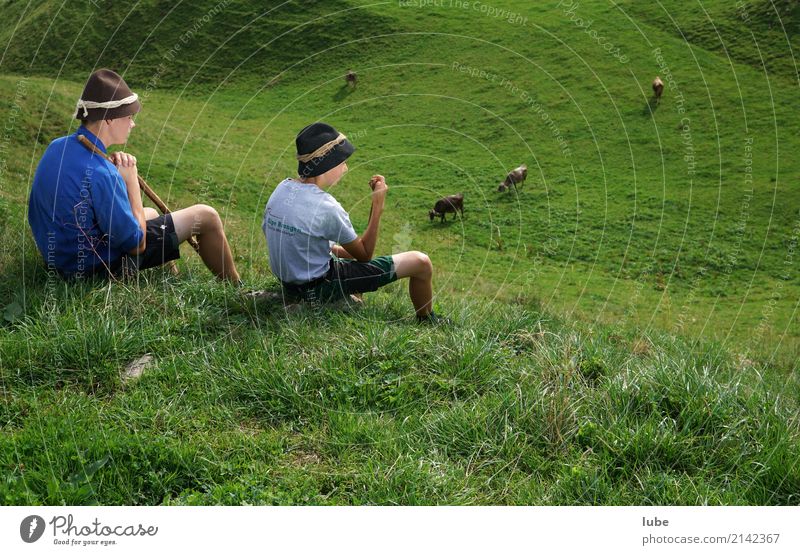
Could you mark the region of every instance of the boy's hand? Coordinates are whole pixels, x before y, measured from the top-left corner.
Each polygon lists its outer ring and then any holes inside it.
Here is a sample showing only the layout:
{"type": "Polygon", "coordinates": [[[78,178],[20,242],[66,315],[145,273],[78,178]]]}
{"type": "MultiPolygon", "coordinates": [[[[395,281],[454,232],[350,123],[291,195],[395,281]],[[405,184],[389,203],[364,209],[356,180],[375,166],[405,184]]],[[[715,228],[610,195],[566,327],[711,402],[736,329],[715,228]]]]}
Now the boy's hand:
{"type": "Polygon", "coordinates": [[[369,183],[371,188],[373,192],[373,199],[383,199],[388,191],[388,185],[386,184],[384,176],[380,175],[374,175],[371,179],[369,183]]]}
{"type": "Polygon", "coordinates": [[[115,166],[120,167],[129,167],[137,165],[137,161],[134,156],[124,152],[115,152],[110,155],[111,160],[115,166]]]}
{"type": "Polygon", "coordinates": [[[138,178],[137,161],[135,157],[129,154],[122,152],[113,152],[110,156],[112,162],[117,168],[126,183],[138,184],[138,178]]]}

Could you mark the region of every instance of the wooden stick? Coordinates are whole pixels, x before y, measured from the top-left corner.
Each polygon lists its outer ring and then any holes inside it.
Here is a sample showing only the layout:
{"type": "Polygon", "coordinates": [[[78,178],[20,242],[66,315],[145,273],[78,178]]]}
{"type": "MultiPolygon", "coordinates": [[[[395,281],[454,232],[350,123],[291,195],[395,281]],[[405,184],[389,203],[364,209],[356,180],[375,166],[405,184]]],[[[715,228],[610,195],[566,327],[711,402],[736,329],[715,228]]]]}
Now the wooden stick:
{"type": "MultiPolygon", "coordinates": [[[[164,214],[170,213],[171,211],[155,192],[152,190],[141,176],[137,175],[139,185],[142,190],[161,211],[164,214]]],[[[78,138],[82,145],[94,153],[100,155],[109,162],[113,163],[112,159],[87,138],[83,135],[79,133],[78,138]]],[[[186,241],[199,253],[199,245],[191,235],[186,241]]]]}

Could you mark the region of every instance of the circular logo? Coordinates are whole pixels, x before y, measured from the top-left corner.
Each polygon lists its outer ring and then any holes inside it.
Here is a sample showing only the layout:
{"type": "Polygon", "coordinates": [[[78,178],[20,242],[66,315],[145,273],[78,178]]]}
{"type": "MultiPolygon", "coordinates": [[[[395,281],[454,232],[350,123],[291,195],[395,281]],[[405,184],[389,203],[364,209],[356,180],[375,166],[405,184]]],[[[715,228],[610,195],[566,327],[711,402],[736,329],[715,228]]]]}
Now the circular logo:
{"type": "Polygon", "coordinates": [[[20,525],[20,535],[23,541],[27,543],[33,543],[40,539],[44,532],[45,528],[45,520],[40,516],[34,514],[23,519],[20,525]]]}

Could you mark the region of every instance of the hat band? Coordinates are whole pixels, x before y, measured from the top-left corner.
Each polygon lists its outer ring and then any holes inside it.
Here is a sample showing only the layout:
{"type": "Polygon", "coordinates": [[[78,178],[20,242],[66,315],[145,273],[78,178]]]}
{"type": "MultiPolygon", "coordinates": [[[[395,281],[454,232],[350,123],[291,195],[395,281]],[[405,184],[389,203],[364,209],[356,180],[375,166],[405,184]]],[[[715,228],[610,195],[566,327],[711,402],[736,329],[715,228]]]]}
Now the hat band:
{"type": "Polygon", "coordinates": [[[322,157],[332,150],[335,146],[345,141],[346,137],[344,134],[340,133],[335,139],[324,144],[310,154],[300,154],[296,155],[297,160],[303,163],[308,163],[314,159],[322,157]]]}
{"type": "Polygon", "coordinates": [[[77,102],[76,109],[73,118],[77,118],[82,108],[84,118],[88,117],[88,109],[95,109],[99,108],[106,109],[110,109],[117,108],[121,106],[131,104],[138,100],[138,95],[134,92],[132,95],[120,100],[115,100],[104,102],[98,102],[80,99],[77,102]]]}

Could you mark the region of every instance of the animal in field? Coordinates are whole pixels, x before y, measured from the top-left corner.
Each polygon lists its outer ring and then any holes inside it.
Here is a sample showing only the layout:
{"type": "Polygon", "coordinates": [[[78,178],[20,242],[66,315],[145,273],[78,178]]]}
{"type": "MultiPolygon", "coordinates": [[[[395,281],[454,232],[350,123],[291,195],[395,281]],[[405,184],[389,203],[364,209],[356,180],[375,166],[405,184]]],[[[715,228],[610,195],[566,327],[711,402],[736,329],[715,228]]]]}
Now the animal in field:
{"type": "Polygon", "coordinates": [[[463,204],[463,193],[444,197],[436,201],[433,209],[429,211],[429,217],[430,221],[433,221],[435,217],[439,217],[442,224],[446,218],[446,213],[451,213],[455,214],[458,210],[463,218],[464,209],[463,204]]]}
{"type": "Polygon", "coordinates": [[[348,70],[347,74],[345,76],[345,80],[347,85],[351,86],[354,88],[356,87],[358,79],[356,73],[351,70],[348,70]]]}
{"type": "Polygon", "coordinates": [[[527,177],[527,166],[524,163],[507,174],[503,182],[500,183],[497,190],[503,192],[509,189],[514,185],[515,191],[519,185],[523,184],[527,177]]]}
{"type": "Polygon", "coordinates": [[[657,101],[661,98],[664,88],[664,84],[658,75],[652,82],[652,87],[654,94],[654,96],[657,101]]]}

